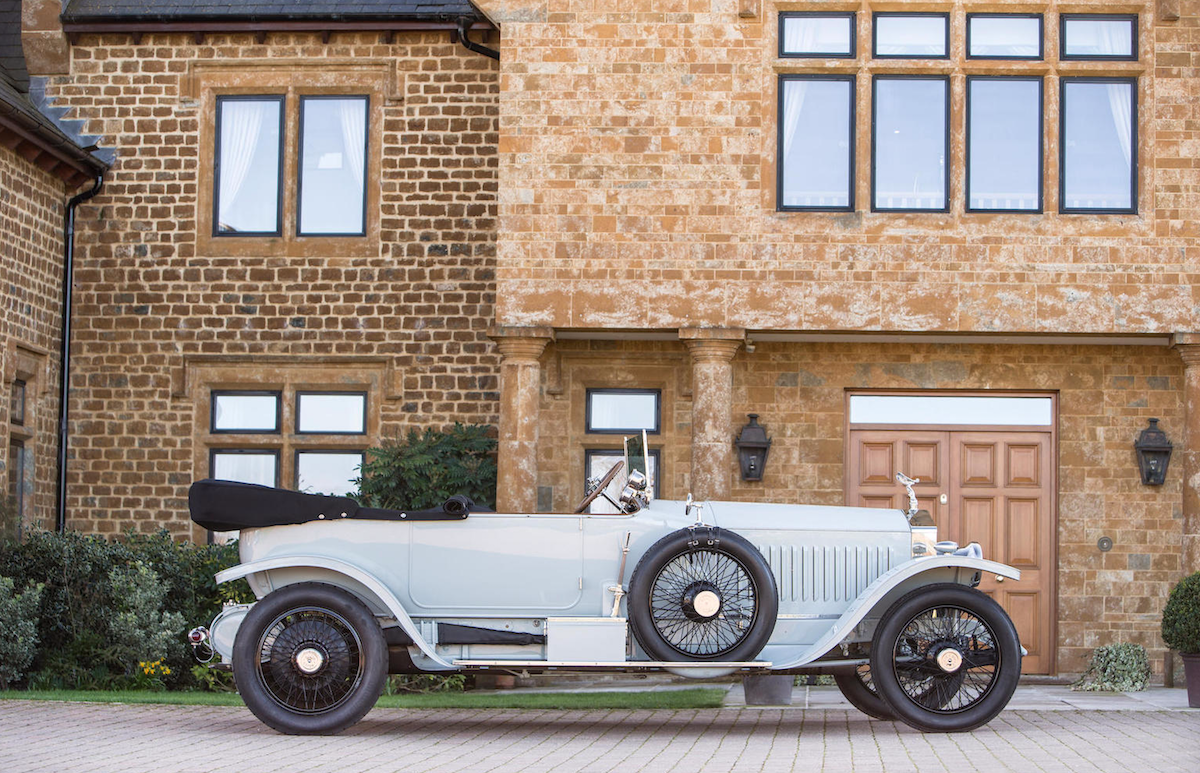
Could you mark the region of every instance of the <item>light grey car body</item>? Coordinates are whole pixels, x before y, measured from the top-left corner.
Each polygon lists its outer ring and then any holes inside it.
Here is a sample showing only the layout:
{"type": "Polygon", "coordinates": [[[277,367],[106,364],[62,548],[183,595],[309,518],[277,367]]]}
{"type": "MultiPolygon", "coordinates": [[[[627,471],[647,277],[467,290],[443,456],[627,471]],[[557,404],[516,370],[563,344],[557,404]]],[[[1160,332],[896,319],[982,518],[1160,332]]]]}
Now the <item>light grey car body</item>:
{"type": "MultiPolygon", "coordinates": [[[[295,583],[320,582],[348,591],[367,605],[383,628],[399,628],[411,643],[406,645],[413,664],[422,671],[440,672],[511,666],[532,671],[540,664],[562,668],[663,668],[686,676],[711,677],[746,668],[746,664],[655,662],[624,629],[627,599],[620,600],[614,616],[615,589],[626,587],[640,558],[660,538],[700,522],[742,535],[762,553],[771,568],[778,594],[778,613],[771,637],[757,658],[755,668],[797,672],[867,663],[863,651],[850,645],[869,642],[879,619],[895,601],[919,586],[946,583],[976,585],[981,572],[1019,579],[1017,569],[969,555],[914,555],[914,534],[904,511],[847,507],[717,502],[690,509],[681,501],[657,500],[631,515],[471,513],[465,520],[404,522],[337,519],[243,530],[240,541],[241,564],[217,575],[218,583],[245,577],[258,598],[295,583]],[[439,622],[542,635],[544,642],[519,644],[443,644],[438,641],[439,622]],[[621,653],[597,656],[586,627],[590,620],[603,627],[620,626],[621,653]],[[563,638],[554,661],[547,660],[557,634],[563,638]],[[629,550],[622,577],[622,548],[628,540],[629,550]]],[[[227,607],[211,625],[211,644],[222,662],[230,664],[238,628],[248,606],[227,607]]]]}

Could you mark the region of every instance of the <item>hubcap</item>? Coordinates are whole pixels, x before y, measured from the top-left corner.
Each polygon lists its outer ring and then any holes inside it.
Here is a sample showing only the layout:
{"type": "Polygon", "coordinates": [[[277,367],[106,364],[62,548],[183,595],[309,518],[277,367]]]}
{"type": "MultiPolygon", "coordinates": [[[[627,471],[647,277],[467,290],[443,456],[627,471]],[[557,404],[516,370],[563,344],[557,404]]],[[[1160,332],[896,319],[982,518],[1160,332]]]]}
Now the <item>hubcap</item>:
{"type": "Polygon", "coordinates": [[[325,660],[325,656],[318,650],[311,647],[303,649],[296,653],[294,660],[296,667],[305,674],[311,675],[316,673],[323,667],[325,660]]]}
{"type": "Polygon", "coordinates": [[[937,655],[936,661],[941,670],[947,673],[952,673],[956,671],[961,667],[963,659],[961,653],[957,650],[953,648],[947,648],[937,655]]]}
{"type": "Polygon", "coordinates": [[[711,618],[717,615],[720,609],[720,599],[718,595],[712,591],[708,590],[704,590],[697,594],[693,601],[693,606],[697,614],[705,618],[711,618]]]}

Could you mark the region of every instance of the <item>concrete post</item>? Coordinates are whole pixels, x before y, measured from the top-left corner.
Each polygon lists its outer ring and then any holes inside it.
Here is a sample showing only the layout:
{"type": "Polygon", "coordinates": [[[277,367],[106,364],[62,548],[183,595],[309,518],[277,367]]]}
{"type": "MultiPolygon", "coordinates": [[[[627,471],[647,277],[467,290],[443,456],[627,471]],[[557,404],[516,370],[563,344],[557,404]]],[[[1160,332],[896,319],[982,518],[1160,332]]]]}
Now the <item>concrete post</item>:
{"type": "Polygon", "coordinates": [[[1175,334],[1174,345],[1184,362],[1184,380],[1183,391],[1185,415],[1182,444],[1176,443],[1174,453],[1182,467],[1183,481],[1183,524],[1181,570],[1185,575],[1200,570],[1200,334],[1175,334]]]}
{"type": "Polygon", "coordinates": [[[537,502],[537,457],[541,367],[539,359],[546,346],[555,337],[551,328],[503,327],[489,331],[501,354],[499,435],[498,446],[498,478],[496,511],[506,513],[535,513],[537,502]]]}
{"type": "Polygon", "coordinates": [[[745,337],[745,331],[740,329],[686,328],[679,331],[691,354],[693,371],[692,452],[691,491],[698,500],[727,499],[730,493],[731,475],[733,471],[732,383],[732,360],[745,337]]]}

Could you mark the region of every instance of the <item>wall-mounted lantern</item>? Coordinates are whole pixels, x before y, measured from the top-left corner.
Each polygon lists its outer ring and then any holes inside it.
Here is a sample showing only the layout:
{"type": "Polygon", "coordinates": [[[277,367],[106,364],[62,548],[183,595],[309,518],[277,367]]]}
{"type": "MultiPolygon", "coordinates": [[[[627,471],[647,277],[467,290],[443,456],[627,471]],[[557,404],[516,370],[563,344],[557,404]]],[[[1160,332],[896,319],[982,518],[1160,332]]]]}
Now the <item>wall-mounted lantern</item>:
{"type": "Polygon", "coordinates": [[[758,425],[758,414],[748,414],[749,423],[743,426],[738,437],[734,442],[737,448],[742,479],[746,481],[761,481],[771,442],[767,436],[765,428],[758,425]]]}
{"type": "Polygon", "coordinates": [[[1163,485],[1173,447],[1162,430],[1158,428],[1158,418],[1150,418],[1148,427],[1142,430],[1135,443],[1135,447],[1142,481],[1146,485],[1163,485]]]}

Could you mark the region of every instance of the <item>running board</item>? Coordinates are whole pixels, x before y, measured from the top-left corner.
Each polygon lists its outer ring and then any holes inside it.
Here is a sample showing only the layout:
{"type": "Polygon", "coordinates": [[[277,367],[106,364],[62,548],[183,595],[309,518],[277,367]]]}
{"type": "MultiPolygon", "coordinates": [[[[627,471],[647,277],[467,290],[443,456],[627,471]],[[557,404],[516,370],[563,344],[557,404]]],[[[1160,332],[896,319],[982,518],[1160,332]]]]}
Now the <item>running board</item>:
{"type": "Polygon", "coordinates": [[[772,662],[760,661],[633,661],[611,662],[576,661],[514,660],[460,660],[451,661],[455,667],[466,669],[531,669],[612,670],[616,671],[670,669],[715,669],[766,670],[772,666],[772,662]]]}

